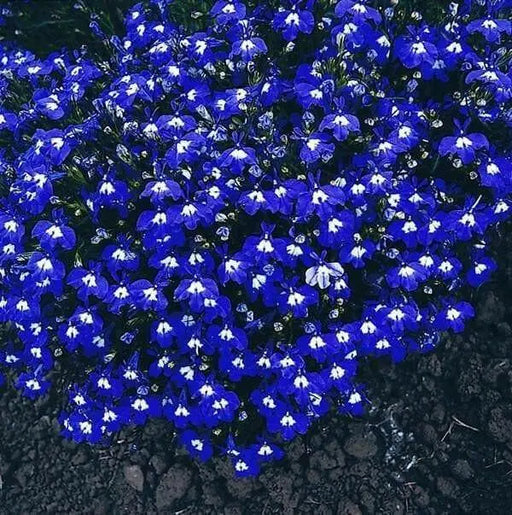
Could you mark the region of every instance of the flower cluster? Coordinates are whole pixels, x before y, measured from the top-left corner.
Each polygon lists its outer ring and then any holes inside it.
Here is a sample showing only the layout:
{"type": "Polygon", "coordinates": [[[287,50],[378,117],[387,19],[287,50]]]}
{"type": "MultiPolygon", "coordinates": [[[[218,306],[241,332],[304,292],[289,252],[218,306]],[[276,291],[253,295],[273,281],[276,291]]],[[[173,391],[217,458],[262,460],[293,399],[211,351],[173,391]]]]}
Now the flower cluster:
{"type": "Polygon", "coordinates": [[[2,327],[0,366],[16,370],[16,385],[31,398],[46,393],[51,379],[69,387],[69,404],[61,419],[64,433],[77,441],[98,442],[127,424],[144,424],[150,417],[167,417],[190,454],[206,460],[216,451],[229,455],[238,476],[256,474],[262,463],[283,456],[279,444],[307,431],[313,422],[331,410],[357,415],[364,409],[365,394],[355,380],[358,362],[365,356],[389,356],[397,362],[408,353],[431,350],[444,330],[461,331],[473,312],[468,293],[488,279],[496,265],[487,253],[489,231],[511,214],[512,56],[509,0],[466,0],[448,5],[442,21],[430,20],[403,2],[303,0],[220,0],[199,3],[146,0],[127,11],[125,36],[108,35],[94,17],[90,26],[104,51],[59,52],[42,59],[13,47],[0,48],[0,320],[2,327]]]}

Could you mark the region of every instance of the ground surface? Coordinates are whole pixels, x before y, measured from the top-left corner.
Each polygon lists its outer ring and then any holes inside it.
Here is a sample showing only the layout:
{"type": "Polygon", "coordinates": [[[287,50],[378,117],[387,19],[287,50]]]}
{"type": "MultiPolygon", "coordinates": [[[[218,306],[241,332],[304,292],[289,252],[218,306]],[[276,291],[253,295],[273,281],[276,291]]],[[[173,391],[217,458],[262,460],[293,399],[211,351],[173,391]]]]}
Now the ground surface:
{"type": "Polygon", "coordinates": [[[332,419],[316,429],[307,438],[294,441],[289,448],[287,460],[265,471],[257,480],[234,480],[230,468],[222,460],[199,466],[174,447],[169,425],[155,422],[139,433],[127,432],[108,450],[74,445],[58,437],[56,417],[60,407],[47,400],[36,405],[19,399],[13,392],[5,392],[0,397],[0,514],[174,514],[223,513],[228,514],[263,513],[368,514],[433,513],[508,514],[512,512],[512,303],[512,245],[507,244],[501,259],[501,272],[477,295],[478,318],[462,336],[449,337],[434,354],[411,357],[397,366],[381,362],[368,363],[363,370],[373,406],[362,420],[332,419]]]}

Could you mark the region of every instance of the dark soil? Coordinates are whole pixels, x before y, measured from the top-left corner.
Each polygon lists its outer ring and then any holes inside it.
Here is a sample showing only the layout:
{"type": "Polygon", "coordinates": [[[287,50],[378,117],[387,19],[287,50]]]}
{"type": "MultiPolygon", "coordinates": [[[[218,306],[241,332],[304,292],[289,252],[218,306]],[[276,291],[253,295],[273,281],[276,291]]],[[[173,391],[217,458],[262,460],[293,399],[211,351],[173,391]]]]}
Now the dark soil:
{"type": "Polygon", "coordinates": [[[286,461],[265,469],[259,479],[239,480],[233,478],[230,465],[219,458],[206,466],[193,462],[174,445],[171,427],[163,421],[155,422],[138,432],[124,432],[109,449],[93,448],[64,441],[58,434],[57,414],[59,409],[50,398],[36,404],[20,399],[16,393],[7,390],[0,398],[0,514],[40,514],[44,513],[87,514],[192,514],[211,513],[244,514],[261,513],[370,514],[433,513],[510,514],[512,507],[512,255],[501,257],[501,269],[492,283],[478,293],[477,318],[463,335],[448,337],[433,354],[412,357],[396,366],[381,361],[368,363],[363,367],[362,378],[368,385],[368,395],[373,403],[367,415],[359,420],[335,417],[314,429],[307,438],[294,440],[289,447],[286,461]]]}

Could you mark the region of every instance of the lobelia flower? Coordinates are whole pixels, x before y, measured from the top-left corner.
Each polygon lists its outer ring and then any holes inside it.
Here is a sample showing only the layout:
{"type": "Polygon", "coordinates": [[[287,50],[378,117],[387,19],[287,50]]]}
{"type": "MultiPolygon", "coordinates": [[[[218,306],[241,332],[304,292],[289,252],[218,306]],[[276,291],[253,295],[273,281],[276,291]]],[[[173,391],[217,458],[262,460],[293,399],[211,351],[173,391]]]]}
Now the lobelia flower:
{"type": "Polygon", "coordinates": [[[253,215],[261,209],[276,212],[278,209],[278,199],[274,192],[270,191],[261,191],[257,186],[254,190],[243,195],[239,198],[239,203],[246,213],[250,215],[253,215]]]}
{"type": "Polygon", "coordinates": [[[286,409],[283,407],[276,412],[273,416],[267,419],[267,428],[272,433],[279,433],[285,441],[293,439],[298,434],[304,434],[307,430],[309,426],[309,422],[307,417],[301,413],[286,409]]]}
{"type": "Polygon", "coordinates": [[[335,335],[331,333],[326,334],[322,334],[320,329],[316,328],[312,333],[299,337],[297,341],[297,345],[305,355],[309,355],[319,362],[324,362],[338,350],[338,343],[335,335]]]}
{"type": "Polygon", "coordinates": [[[305,185],[300,181],[291,179],[278,184],[274,183],[274,190],[273,190],[276,200],[275,199],[274,210],[288,216],[292,213],[296,199],[301,193],[305,191],[305,185]]]}
{"type": "Polygon", "coordinates": [[[391,269],[386,276],[386,279],[389,285],[394,288],[402,288],[407,291],[413,291],[417,289],[420,283],[426,279],[426,275],[423,268],[419,263],[409,262],[404,262],[399,266],[391,269]]]}
{"type": "Polygon", "coordinates": [[[99,182],[96,192],[92,195],[91,200],[103,207],[114,207],[119,204],[123,205],[130,199],[130,195],[128,187],[125,182],[115,179],[114,173],[106,173],[99,182]]]}
{"type": "Polygon", "coordinates": [[[122,383],[116,378],[112,376],[112,368],[108,367],[102,372],[95,372],[90,375],[90,382],[99,394],[108,398],[116,398],[120,397],[123,391],[122,383]]]}
{"type": "Polygon", "coordinates": [[[487,224],[485,212],[480,209],[475,208],[477,203],[470,197],[467,201],[463,209],[454,211],[446,218],[449,230],[456,231],[460,240],[467,241],[471,239],[473,235],[483,233],[487,224]]]}
{"type": "Polygon", "coordinates": [[[182,301],[187,300],[190,306],[194,311],[198,312],[203,310],[208,299],[216,299],[219,295],[218,287],[214,280],[207,278],[201,278],[197,276],[192,279],[183,279],[174,291],[174,296],[177,301],[182,301]]]}
{"type": "Polygon", "coordinates": [[[118,431],[124,425],[128,423],[130,418],[128,409],[124,406],[105,405],[103,409],[103,414],[100,421],[104,424],[105,431],[108,433],[114,433],[118,431]]]}
{"type": "Polygon", "coordinates": [[[474,316],[474,310],[470,304],[466,302],[458,302],[453,304],[449,304],[440,311],[436,317],[434,323],[437,328],[445,330],[450,329],[456,332],[461,332],[464,328],[466,320],[474,316]]]}
{"type": "Polygon", "coordinates": [[[333,262],[325,262],[326,251],[324,252],[321,257],[313,253],[312,257],[317,261],[317,265],[307,269],[305,278],[308,285],[313,286],[317,285],[321,289],[325,289],[329,287],[331,283],[331,278],[338,278],[344,275],[344,269],[339,263],[333,262]]]}
{"type": "Polygon", "coordinates": [[[300,33],[307,34],[311,34],[314,28],[315,22],[313,14],[309,11],[300,9],[296,6],[301,2],[293,1],[291,10],[284,9],[280,10],[274,15],[273,22],[273,26],[281,32],[285,40],[292,41],[296,39],[300,33]]]}
{"type": "Polygon", "coordinates": [[[319,160],[326,161],[332,158],[334,150],[334,144],[330,143],[330,138],[328,135],[320,133],[314,133],[302,138],[304,143],[300,151],[300,158],[308,164],[313,163],[319,160]]]}
{"type": "Polygon", "coordinates": [[[478,255],[473,258],[473,262],[471,267],[467,273],[467,281],[471,286],[476,287],[480,286],[489,279],[493,272],[496,268],[496,263],[490,258],[484,255],[478,255]]]}
{"type": "Polygon", "coordinates": [[[69,138],[67,138],[65,133],[58,129],[53,129],[46,131],[39,129],[34,133],[34,149],[33,160],[39,160],[43,155],[48,158],[52,165],[61,165],[70,153],[72,149],[69,138]]]}
{"type": "Polygon", "coordinates": [[[319,129],[321,131],[327,129],[331,130],[336,140],[343,141],[347,139],[351,132],[360,132],[360,126],[358,118],[356,116],[343,112],[343,105],[340,101],[338,104],[338,110],[336,113],[325,116],[320,124],[319,129]]]}
{"type": "Polygon", "coordinates": [[[167,299],[162,290],[162,285],[152,283],[144,279],[136,281],[129,285],[129,290],[131,291],[131,295],[136,305],[137,306],[144,311],[152,310],[153,311],[162,311],[167,307],[168,303],[167,299]]]}
{"type": "Polygon", "coordinates": [[[256,164],[257,161],[254,149],[242,145],[239,142],[236,147],[226,150],[219,158],[219,167],[229,168],[236,174],[240,174],[246,166],[256,164]]]}
{"type": "Polygon", "coordinates": [[[319,233],[318,240],[323,246],[335,248],[336,246],[349,241],[353,238],[354,233],[355,217],[348,211],[340,211],[328,218],[328,219],[319,229],[319,233]]]}
{"type": "Polygon", "coordinates": [[[250,236],[245,241],[243,251],[248,260],[250,256],[257,261],[267,262],[271,259],[280,260],[285,253],[285,244],[283,239],[271,237],[275,227],[275,226],[266,223],[262,223],[261,228],[262,234],[259,236],[250,236]]]}
{"type": "Polygon", "coordinates": [[[369,3],[365,0],[358,1],[356,0],[341,0],[336,4],[335,13],[338,17],[346,17],[350,16],[354,22],[359,23],[371,20],[377,24],[381,22],[381,16],[377,10],[367,5],[369,3]]]}
{"type": "Polygon", "coordinates": [[[309,217],[312,213],[316,213],[321,219],[325,220],[334,212],[335,206],[342,204],[345,199],[345,195],[342,189],[336,186],[330,184],[321,186],[317,183],[318,179],[313,177],[311,173],[308,178],[308,182],[313,187],[298,196],[296,210],[299,217],[305,218],[309,217]]]}
{"type": "Polygon", "coordinates": [[[294,87],[299,101],[304,108],[309,109],[315,105],[328,105],[328,101],[334,92],[335,84],[333,78],[329,75],[323,75],[309,65],[300,65],[297,70],[294,87]]]}
{"type": "Polygon", "coordinates": [[[10,131],[14,130],[17,126],[18,120],[17,116],[13,113],[5,111],[1,110],[3,111],[0,111],[0,130],[6,129],[10,131]]]}
{"type": "Polygon", "coordinates": [[[3,243],[20,243],[25,233],[25,227],[22,222],[22,218],[15,212],[4,211],[3,213],[0,213],[0,238],[3,243]]]}
{"type": "Polygon", "coordinates": [[[102,267],[99,263],[90,263],[88,268],[78,267],[73,269],[67,276],[67,283],[75,288],[78,297],[82,300],[86,301],[89,296],[94,296],[101,299],[107,294],[108,288],[108,281],[100,275],[102,267]]]}
{"type": "Polygon", "coordinates": [[[490,12],[487,18],[474,20],[468,24],[466,30],[470,33],[479,33],[490,43],[500,42],[502,34],[508,35],[512,34],[512,23],[506,19],[493,19],[493,18],[490,12]]]}
{"type": "MultiPolygon", "coordinates": [[[[140,194],[140,198],[149,198],[153,206],[160,208],[164,208],[167,198],[172,198],[173,200],[177,200],[183,197],[184,195],[178,183],[168,178],[167,179],[160,169],[157,173],[157,180],[148,182],[143,192],[140,194]]],[[[154,167],[162,168],[166,165],[159,163],[154,167]]]]}
{"type": "Polygon", "coordinates": [[[155,417],[159,416],[161,411],[160,404],[155,396],[151,395],[137,395],[127,399],[129,405],[130,415],[130,420],[136,424],[142,424],[146,422],[149,417],[155,417]]]}
{"type": "Polygon", "coordinates": [[[53,222],[42,220],[37,222],[32,229],[32,238],[38,238],[40,246],[46,249],[51,250],[59,246],[65,250],[69,250],[74,248],[76,244],[76,236],[74,230],[67,225],[68,220],[62,209],[56,209],[52,211],[53,222]]]}
{"type": "Polygon", "coordinates": [[[259,443],[253,445],[252,447],[257,456],[258,459],[264,462],[266,462],[274,459],[277,460],[281,459],[284,455],[283,450],[279,447],[263,438],[261,438],[259,443]]]}
{"type": "Polygon", "coordinates": [[[211,457],[213,453],[213,448],[209,440],[205,438],[201,438],[198,433],[192,430],[186,430],[180,434],[180,440],[190,454],[197,457],[203,461],[207,461],[211,457]]]}
{"type": "Polygon", "coordinates": [[[512,163],[509,158],[497,156],[494,157],[488,156],[487,159],[483,159],[478,169],[482,183],[483,184],[490,187],[499,188],[508,185],[512,179],[512,163]]]}
{"type": "Polygon", "coordinates": [[[135,271],[139,266],[139,256],[130,249],[131,240],[123,236],[118,239],[118,244],[109,245],[103,250],[102,257],[105,262],[110,273],[113,275],[117,272],[124,270],[135,271]]]}
{"type": "Polygon", "coordinates": [[[122,276],[119,283],[110,284],[104,300],[108,307],[109,311],[116,314],[120,313],[123,307],[133,305],[134,300],[130,285],[126,283],[125,279],[122,276]]]}
{"type": "Polygon", "coordinates": [[[37,214],[42,212],[49,202],[53,194],[53,187],[52,180],[58,177],[46,164],[32,166],[27,163],[20,166],[21,178],[15,182],[11,188],[12,198],[15,202],[15,205],[23,212],[31,214],[37,214]]]}
{"type": "Polygon", "coordinates": [[[459,274],[463,267],[461,262],[453,256],[444,256],[440,261],[436,268],[436,275],[444,280],[452,279],[456,278],[459,274]]]}
{"type": "Polygon", "coordinates": [[[62,105],[63,103],[57,93],[50,93],[45,90],[38,90],[33,94],[33,99],[39,112],[52,120],[57,120],[63,117],[65,113],[65,109],[62,105]]]}
{"type": "Polygon", "coordinates": [[[510,78],[506,74],[501,71],[497,62],[499,58],[496,54],[492,60],[488,59],[483,61],[478,58],[472,60],[473,67],[476,68],[469,72],[466,77],[466,83],[471,84],[477,81],[490,91],[494,91],[495,94],[502,95],[506,98],[510,98],[510,93],[504,93],[509,90],[512,83],[510,78]]]}
{"type": "Polygon", "coordinates": [[[257,475],[260,469],[257,456],[254,450],[250,449],[246,449],[236,452],[236,456],[232,456],[232,462],[236,477],[248,477],[252,476],[257,475]]]}
{"type": "Polygon", "coordinates": [[[183,163],[190,164],[197,160],[202,151],[205,144],[205,140],[203,136],[194,132],[190,132],[180,137],[176,136],[173,138],[175,143],[167,152],[165,156],[166,161],[171,168],[176,168],[183,163]]]}
{"type": "Polygon", "coordinates": [[[254,35],[254,30],[246,19],[237,23],[228,33],[227,37],[233,41],[232,46],[232,56],[240,56],[243,60],[248,62],[253,60],[258,54],[266,54],[268,51],[267,45],[263,39],[254,35]]]}
{"type": "Polygon", "coordinates": [[[442,60],[445,65],[450,68],[454,68],[459,65],[461,60],[463,60],[464,56],[471,52],[470,47],[466,45],[465,41],[457,35],[454,40],[447,41],[444,47],[441,51],[442,60]]]}
{"type": "Polygon", "coordinates": [[[433,66],[438,53],[436,45],[432,42],[433,36],[429,28],[425,27],[421,29],[415,29],[409,26],[409,36],[397,37],[395,44],[395,52],[398,58],[406,68],[415,68],[422,64],[433,66]]]}
{"type": "Polygon", "coordinates": [[[236,283],[241,284],[245,282],[247,278],[247,271],[250,266],[249,262],[245,260],[244,256],[240,254],[236,254],[230,257],[226,255],[218,269],[219,278],[224,286],[228,281],[232,281],[236,283]]]}
{"type": "Polygon", "coordinates": [[[362,268],[365,266],[366,260],[371,259],[371,257],[375,251],[375,244],[368,240],[362,240],[358,234],[357,237],[353,237],[354,242],[348,242],[342,246],[339,252],[339,256],[341,263],[349,263],[355,268],[362,268]]]}
{"type": "Polygon", "coordinates": [[[34,399],[45,394],[48,390],[50,386],[50,382],[41,377],[37,372],[23,372],[18,376],[17,380],[17,384],[22,390],[24,394],[30,399],[34,399]]]}
{"type": "Polygon", "coordinates": [[[467,165],[475,161],[477,155],[477,151],[489,148],[489,143],[486,137],[480,133],[466,133],[466,129],[468,128],[470,121],[466,121],[462,126],[458,121],[454,121],[455,126],[458,128],[459,132],[457,136],[448,136],[443,138],[439,145],[439,151],[440,155],[444,156],[449,154],[458,156],[466,166],[467,165]]]}
{"type": "Polygon", "coordinates": [[[59,284],[65,276],[66,272],[64,264],[53,256],[49,254],[45,254],[40,252],[34,252],[30,257],[27,264],[27,269],[30,275],[30,281],[43,282],[47,280],[51,283],[55,283],[59,284]]]}
{"type": "Polygon", "coordinates": [[[286,288],[279,294],[277,302],[278,307],[281,313],[285,314],[291,312],[294,317],[301,318],[308,316],[308,307],[315,305],[318,301],[318,292],[310,286],[305,285],[301,286],[296,286],[292,285],[286,288]]]}
{"type": "Polygon", "coordinates": [[[245,19],[247,11],[244,3],[234,0],[218,0],[210,10],[210,14],[214,17],[219,25],[225,25],[231,22],[235,22],[239,20],[245,19]]]}
{"type": "MultiPolygon", "coordinates": [[[[197,121],[191,116],[177,112],[171,115],[162,115],[151,125],[155,126],[150,130],[155,131],[159,137],[163,139],[172,141],[196,130],[197,126],[197,121]]],[[[170,194],[174,198],[175,193],[180,191],[179,186],[176,182],[168,179],[163,174],[163,168],[158,163],[158,172],[161,177],[158,177],[159,181],[165,182],[167,186],[171,190],[174,195],[170,194]]],[[[152,181],[146,185],[145,192],[149,192],[153,186],[152,181]]],[[[168,192],[167,187],[163,192],[168,192]]],[[[163,185],[159,185],[161,188],[163,185]]]]}

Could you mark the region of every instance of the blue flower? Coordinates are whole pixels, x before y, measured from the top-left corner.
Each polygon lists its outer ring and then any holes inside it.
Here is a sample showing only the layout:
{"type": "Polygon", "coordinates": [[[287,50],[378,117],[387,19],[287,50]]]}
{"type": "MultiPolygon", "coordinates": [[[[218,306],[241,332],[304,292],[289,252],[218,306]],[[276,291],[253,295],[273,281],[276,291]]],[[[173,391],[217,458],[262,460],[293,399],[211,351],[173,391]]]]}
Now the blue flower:
{"type": "Polygon", "coordinates": [[[312,187],[298,196],[296,209],[299,217],[306,218],[313,213],[317,214],[323,221],[328,218],[335,212],[335,206],[342,204],[346,198],[342,188],[332,185],[320,185],[314,177],[310,175],[309,182],[312,187]]]}
{"type": "Polygon", "coordinates": [[[363,268],[367,260],[371,259],[372,256],[375,251],[375,244],[368,240],[362,240],[358,236],[353,243],[348,242],[342,246],[339,253],[340,261],[343,263],[349,263],[355,268],[363,268]]]}
{"type": "Polygon", "coordinates": [[[78,298],[85,300],[90,296],[94,296],[100,299],[104,298],[108,290],[108,282],[104,277],[100,275],[101,271],[101,265],[97,264],[91,263],[88,269],[81,267],[74,268],[67,276],[67,283],[76,289],[78,298]]]}
{"type": "Polygon", "coordinates": [[[68,156],[72,149],[70,141],[64,132],[58,129],[52,129],[48,131],[37,129],[34,135],[34,160],[39,160],[41,155],[46,155],[52,164],[57,166],[62,164],[68,156]]]}
{"type": "Polygon", "coordinates": [[[272,433],[278,433],[282,436],[284,440],[291,440],[298,434],[304,434],[307,430],[309,426],[309,421],[307,417],[301,413],[282,409],[272,417],[267,419],[267,424],[268,430],[272,433]]]}
{"type": "Polygon", "coordinates": [[[353,0],[341,0],[336,4],[335,13],[338,17],[350,17],[356,24],[370,20],[376,23],[381,23],[381,16],[377,10],[367,5],[366,0],[359,1],[353,0]]]}
{"type": "Polygon", "coordinates": [[[328,100],[334,91],[335,85],[333,79],[329,75],[324,76],[312,67],[307,65],[300,65],[296,74],[294,87],[299,101],[304,108],[308,109],[315,105],[326,105],[328,100]]]}
{"type": "Polygon", "coordinates": [[[331,130],[336,140],[343,141],[347,139],[351,132],[360,132],[360,127],[359,120],[355,115],[347,114],[340,110],[338,113],[326,115],[319,126],[320,131],[327,129],[331,130]]]}
{"type": "Polygon", "coordinates": [[[495,19],[494,20],[490,13],[487,18],[474,20],[467,25],[467,31],[470,33],[479,33],[490,43],[500,42],[501,35],[504,34],[508,35],[512,34],[512,23],[506,19],[495,19]]]}
{"type": "Polygon", "coordinates": [[[310,11],[297,8],[295,3],[291,10],[284,9],[277,12],[274,17],[273,22],[273,26],[281,31],[282,35],[288,41],[294,41],[300,33],[309,34],[313,31],[315,22],[313,15],[310,11]]]}
{"type": "Polygon", "coordinates": [[[179,301],[187,300],[190,306],[193,310],[198,312],[203,310],[209,300],[218,298],[219,294],[218,287],[213,279],[196,277],[192,279],[185,279],[176,287],[174,294],[175,299],[179,301]]]}
{"type": "Polygon", "coordinates": [[[168,303],[167,299],[162,290],[161,286],[144,279],[140,279],[130,284],[129,289],[136,305],[138,307],[144,311],[152,310],[157,312],[162,311],[167,307],[168,303]]]}
{"type": "Polygon", "coordinates": [[[280,460],[285,455],[282,449],[276,445],[264,439],[259,443],[254,445],[253,449],[256,454],[258,459],[264,462],[272,460],[280,460]]]}
{"type": "Polygon", "coordinates": [[[164,397],[162,400],[162,411],[163,415],[174,423],[175,427],[182,429],[187,427],[190,422],[196,418],[201,419],[196,413],[195,415],[196,410],[191,407],[184,393],[182,393],[179,400],[175,400],[169,397],[164,397]]]}
{"type": "Polygon", "coordinates": [[[303,286],[293,286],[285,287],[278,296],[277,303],[280,312],[284,314],[291,312],[294,317],[301,318],[308,316],[308,307],[315,305],[318,301],[318,292],[313,288],[304,284],[303,286]]]}
{"type": "Polygon", "coordinates": [[[134,298],[129,284],[122,280],[118,283],[114,283],[109,285],[108,291],[104,299],[105,302],[108,306],[109,311],[116,314],[120,313],[122,308],[126,306],[131,306],[134,302],[134,298]]]}
{"type": "Polygon", "coordinates": [[[344,269],[339,263],[333,262],[324,262],[324,257],[315,256],[317,263],[316,265],[311,267],[306,270],[306,283],[311,286],[317,286],[321,289],[325,289],[329,287],[331,283],[331,278],[333,279],[342,277],[344,273],[344,269]]]}
{"type": "Polygon", "coordinates": [[[470,304],[466,302],[458,302],[453,304],[449,304],[442,309],[435,318],[435,325],[437,328],[442,330],[451,329],[455,332],[461,332],[464,328],[466,320],[474,316],[474,310],[470,304]]]}
{"type": "Polygon", "coordinates": [[[483,159],[479,167],[479,172],[482,183],[487,186],[496,188],[505,187],[512,181],[512,162],[508,158],[498,156],[494,157],[488,156],[487,159],[483,159]]]}
{"type": "Polygon", "coordinates": [[[177,168],[180,164],[185,163],[189,164],[195,162],[201,153],[205,144],[205,141],[203,136],[195,132],[191,132],[181,137],[174,137],[175,142],[173,146],[168,150],[165,156],[167,162],[171,168],[177,168]]]}
{"type": "Polygon", "coordinates": [[[251,449],[246,449],[248,450],[243,450],[235,456],[232,457],[232,461],[234,470],[237,477],[246,477],[258,475],[259,469],[259,465],[256,453],[251,449]]]}
{"type": "Polygon", "coordinates": [[[422,64],[433,65],[437,56],[437,46],[431,42],[432,34],[428,28],[424,28],[420,30],[415,30],[409,27],[410,37],[404,36],[396,38],[395,47],[395,53],[405,67],[410,68],[415,68],[422,64]]]}
{"type": "Polygon", "coordinates": [[[263,39],[259,37],[255,37],[246,24],[241,22],[240,25],[241,30],[232,45],[232,56],[240,56],[245,61],[252,61],[257,56],[261,54],[265,54],[268,52],[268,48],[263,39]]]}
{"type": "Polygon", "coordinates": [[[226,168],[230,168],[235,174],[239,174],[246,166],[256,164],[256,155],[254,149],[241,145],[237,145],[236,147],[228,149],[219,157],[219,166],[226,168]]]}
{"type": "Polygon", "coordinates": [[[127,399],[129,404],[130,414],[130,420],[136,424],[144,424],[148,418],[160,416],[161,410],[160,404],[155,396],[151,395],[136,395],[138,396],[133,396],[127,399]]]}
{"type": "Polygon", "coordinates": [[[182,443],[191,455],[199,458],[203,461],[207,461],[211,457],[213,453],[213,448],[211,442],[207,439],[198,435],[195,431],[191,430],[186,430],[180,434],[180,439],[182,443]]]}
{"type": "Polygon", "coordinates": [[[48,390],[50,386],[49,381],[45,380],[41,375],[35,372],[24,372],[19,375],[16,382],[17,382],[18,387],[22,390],[23,394],[29,398],[34,399],[45,394],[48,390]]]}
{"type": "Polygon", "coordinates": [[[419,263],[411,262],[404,262],[399,266],[391,269],[386,276],[387,281],[390,286],[394,288],[402,288],[407,291],[414,291],[419,287],[420,283],[424,281],[426,277],[423,267],[419,263]]]}
{"type": "Polygon", "coordinates": [[[117,244],[113,245],[108,245],[104,250],[101,257],[106,261],[107,267],[112,274],[122,270],[136,270],[139,265],[139,256],[130,249],[130,240],[124,237],[120,237],[117,244]]]}
{"type": "Polygon", "coordinates": [[[475,161],[477,155],[477,151],[489,148],[489,143],[486,137],[480,133],[466,133],[467,123],[462,126],[456,124],[459,129],[459,134],[455,136],[448,136],[443,138],[439,145],[439,151],[440,155],[444,156],[449,154],[458,156],[466,166],[467,165],[475,161]]]}
{"type": "Polygon", "coordinates": [[[244,4],[236,0],[218,0],[210,10],[210,14],[215,17],[218,24],[220,25],[224,25],[230,22],[241,20],[246,17],[246,8],[244,4]]]}
{"type": "Polygon", "coordinates": [[[44,90],[38,90],[33,94],[33,99],[39,112],[52,120],[58,120],[64,116],[65,112],[62,100],[59,98],[58,94],[48,92],[44,90]]]}
{"type": "Polygon", "coordinates": [[[492,274],[496,269],[496,265],[494,261],[490,258],[485,256],[476,256],[473,260],[471,267],[467,273],[467,283],[474,287],[478,287],[488,280],[492,274]]]}
{"type": "Polygon", "coordinates": [[[76,246],[76,236],[73,229],[66,225],[67,219],[64,214],[63,210],[55,209],[52,213],[53,223],[45,220],[38,221],[34,226],[32,230],[32,237],[38,239],[41,246],[49,250],[59,246],[68,251],[76,246]]]}
{"type": "Polygon", "coordinates": [[[149,197],[152,203],[157,206],[164,203],[166,198],[171,198],[176,201],[184,195],[178,183],[169,179],[162,178],[162,179],[155,181],[151,181],[147,183],[144,190],[141,194],[141,197],[149,197]]]}
{"type": "Polygon", "coordinates": [[[7,129],[11,131],[15,129],[17,125],[18,121],[18,120],[17,116],[13,113],[5,111],[0,111],[0,130],[5,129],[7,129]]]}
{"type": "Polygon", "coordinates": [[[330,143],[330,139],[327,135],[320,133],[313,133],[303,138],[303,146],[301,147],[300,154],[301,159],[308,163],[313,163],[319,160],[326,161],[332,158],[334,151],[334,144],[330,143]]]}

